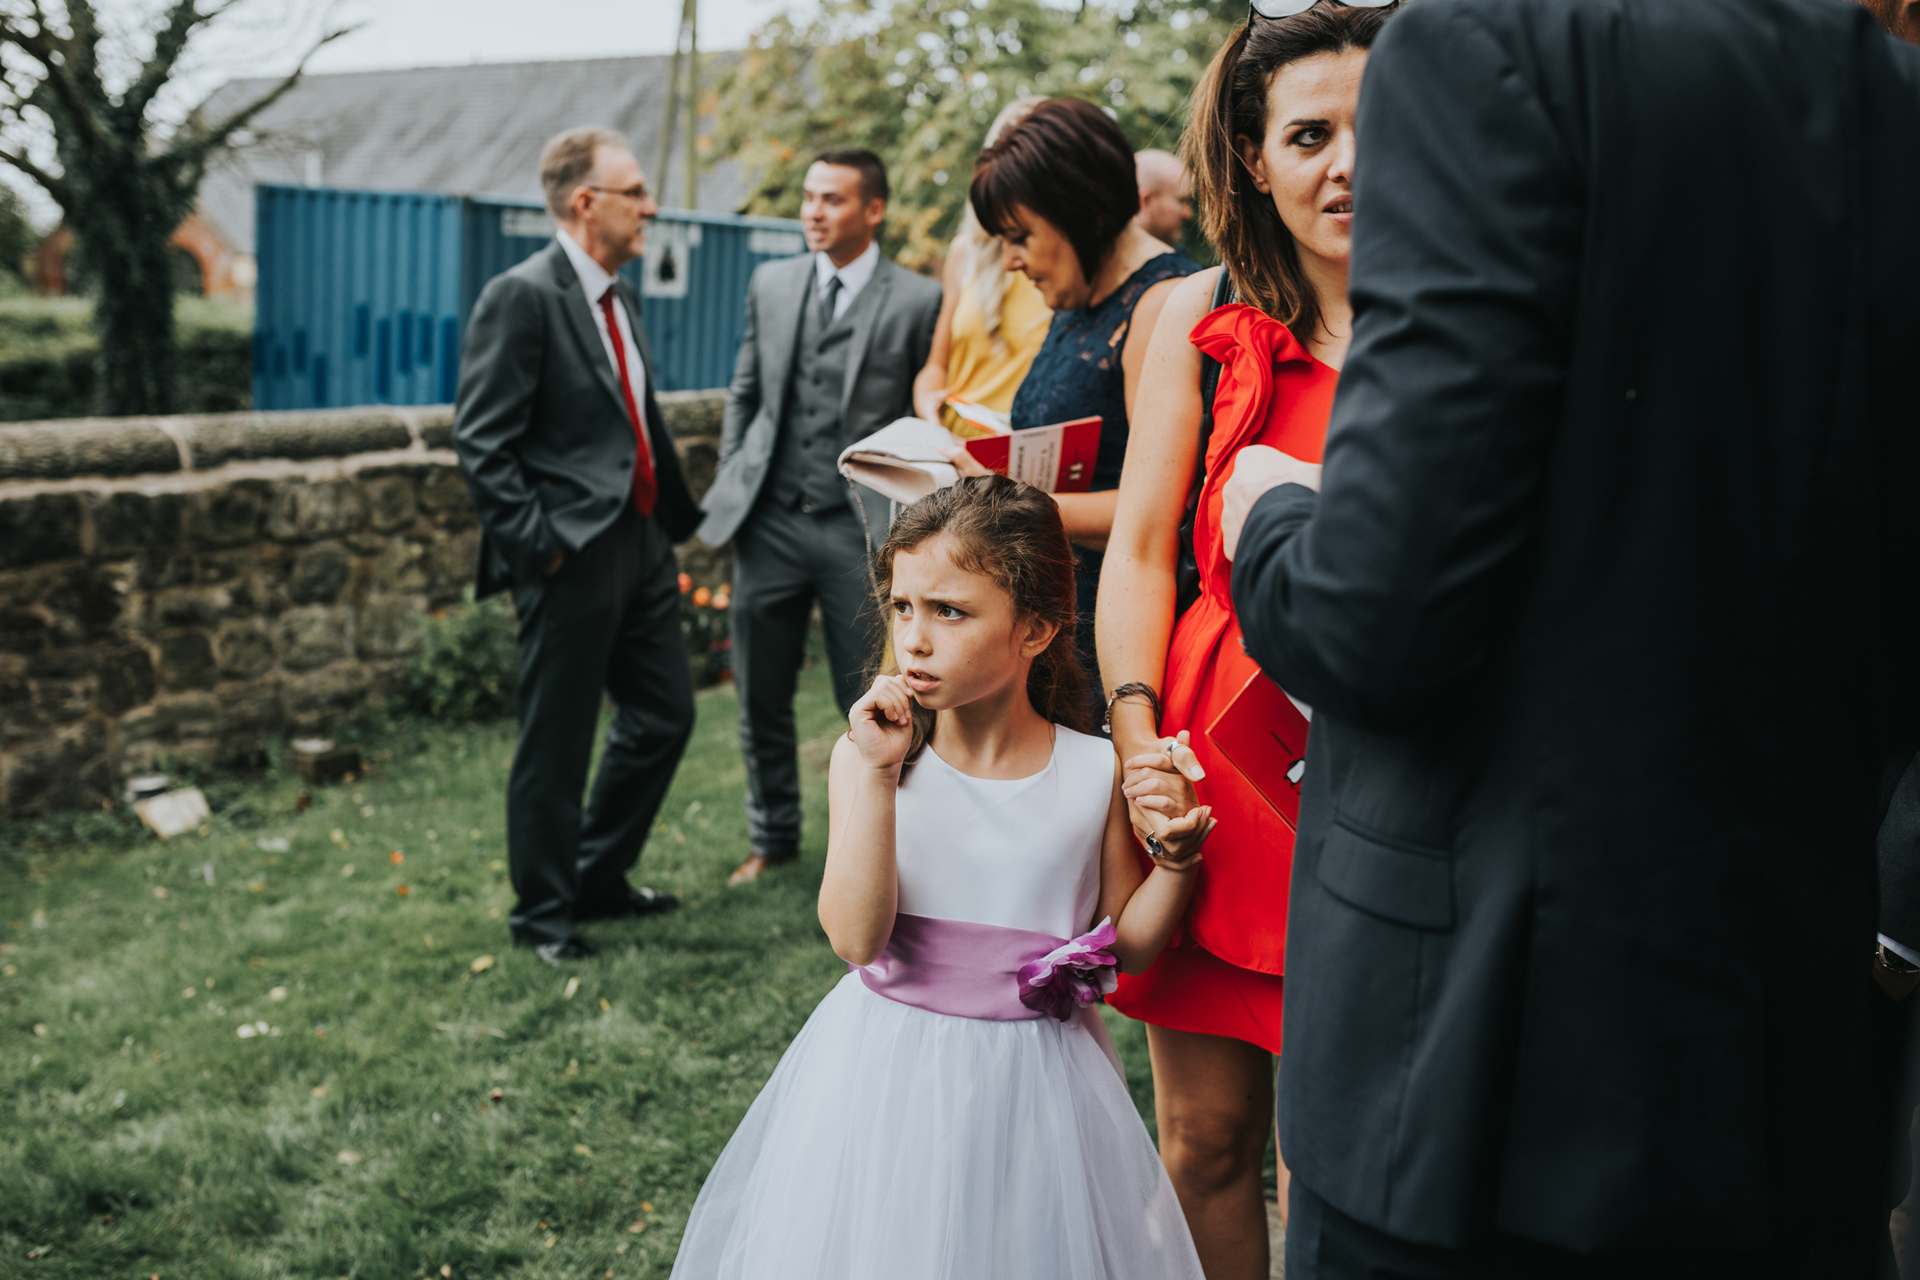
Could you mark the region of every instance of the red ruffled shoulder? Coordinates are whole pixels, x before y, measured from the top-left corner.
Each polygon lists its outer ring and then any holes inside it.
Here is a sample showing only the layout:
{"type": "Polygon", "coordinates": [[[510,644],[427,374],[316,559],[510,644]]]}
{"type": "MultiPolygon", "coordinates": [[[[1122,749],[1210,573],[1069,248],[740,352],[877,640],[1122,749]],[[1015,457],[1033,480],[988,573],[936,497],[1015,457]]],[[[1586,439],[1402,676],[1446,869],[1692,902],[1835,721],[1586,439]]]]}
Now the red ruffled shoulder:
{"type": "Polygon", "coordinates": [[[1198,349],[1226,366],[1251,365],[1269,369],[1275,364],[1296,361],[1308,361],[1312,358],[1287,327],[1254,306],[1242,303],[1233,303],[1217,308],[1204,317],[1190,333],[1190,341],[1198,349]]]}

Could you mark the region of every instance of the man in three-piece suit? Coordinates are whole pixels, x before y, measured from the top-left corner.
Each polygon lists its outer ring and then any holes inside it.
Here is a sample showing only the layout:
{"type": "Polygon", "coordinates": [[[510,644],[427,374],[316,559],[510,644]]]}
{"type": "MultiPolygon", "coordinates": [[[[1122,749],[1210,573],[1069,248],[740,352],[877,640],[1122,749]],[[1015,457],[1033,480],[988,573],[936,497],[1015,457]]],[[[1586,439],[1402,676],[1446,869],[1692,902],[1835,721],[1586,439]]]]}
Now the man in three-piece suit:
{"type": "Polygon", "coordinates": [[[885,167],[872,151],[842,147],[821,153],[804,178],[802,220],[811,254],[761,265],[750,283],[745,331],[725,411],[719,470],[707,497],[698,536],[715,547],[733,539],[732,655],[747,776],[751,855],[728,881],[737,885],[798,856],[801,820],[793,699],[811,609],[818,600],[837,700],[844,713],[859,695],[877,635],[869,579],[867,530],[883,539],[890,515],[885,498],[847,483],[836,468],[843,447],[912,412],[911,383],[927,357],[941,302],[941,286],[885,259],[875,240],[889,196],[885,167]]]}
{"type": "Polygon", "coordinates": [[[513,938],[555,964],[593,954],[574,928],[580,921],[651,914],[677,905],[671,895],[629,885],[625,874],[635,862],[691,731],[694,712],[672,545],[690,535],[699,518],[655,398],[652,360],[635,291],[616,272],[642,251],[646,223],[658,212],[625,139],[606,129],[577,129],[552,139],[540,160],[546,201],[560,226],[554,244],[486,285],[469,322],[456,403],[454,442],[483,530],[477,594],[511,589],[520,628],[519,732],[508,787],[508,853],[517,902],[511,917],[513,938]],[[589,802],[581,806],[603,690],[615,713],[589,802]]]}
{"type": "Polygon", "coordinates": [[[1874,1056],[1886,998],[1870,979],[1880,932],[1920,940],[1876,902],[1876,833],[1920,729],[1920,386],[1910,372],[1920,273],[1910,222],[1920,203],[1920,51],[1889,41],[1860,7],[1831,0],[1420,0],[1391,20],[1372,54],[1362,92],[1352,265],[1353,337],[1326,443],[1323,474],[1269,449],[1243,453],[1225,499],[1235,601],[1249,650],[1276,681],[1316,708],[1291,886],[1280,1142],[1294,1179],[1286,1264],[1290,1280],[1355,1277],[1871,1276],[1885,1244],[1887,1076],[1874,1056]]]}

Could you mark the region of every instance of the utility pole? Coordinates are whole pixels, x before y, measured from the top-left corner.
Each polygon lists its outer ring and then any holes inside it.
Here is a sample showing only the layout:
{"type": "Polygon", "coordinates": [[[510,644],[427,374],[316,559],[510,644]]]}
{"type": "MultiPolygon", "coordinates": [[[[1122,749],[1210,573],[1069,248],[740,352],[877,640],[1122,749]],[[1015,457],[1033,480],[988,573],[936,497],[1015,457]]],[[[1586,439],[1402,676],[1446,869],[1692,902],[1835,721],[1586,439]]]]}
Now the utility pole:
{"type": "Polygon", "coordinates": [[[655,187],[663,199],[667,197],[669,172],[681,103],[681,67],[684,50],[687,71],[685,100],[687,119],[686,152],[686,208],[697,208],[698,158],[697,151],[698,99],[697,0],[683,0],[681,19],[670,64],[665,110],[660,133],[654,177],[655,187]]]}
{"type": "Polygon", "coordinates": [[[697,139],[699,112],[699,61],[697,47],[697,0],[684,0],[683,21],[687,46],[687,107],[685,209],[697,210],[698,177],[699,167],[697,148],[697,139]]]}

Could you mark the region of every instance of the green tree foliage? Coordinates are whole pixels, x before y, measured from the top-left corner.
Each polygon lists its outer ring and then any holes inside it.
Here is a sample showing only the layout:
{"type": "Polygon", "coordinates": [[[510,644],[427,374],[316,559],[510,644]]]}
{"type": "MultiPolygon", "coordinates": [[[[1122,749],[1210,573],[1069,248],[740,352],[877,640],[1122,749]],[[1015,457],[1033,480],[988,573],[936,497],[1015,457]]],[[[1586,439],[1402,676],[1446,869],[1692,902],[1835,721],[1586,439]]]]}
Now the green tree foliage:
{"type": "MultiPolygon", "coordinates": [[[[0,160],[42,187],[62,209],[98,295],[95,323],[101,351],[103,408],[110,414],[165,413],[176,408],[176,348],[173,315],[175,265],[167,240],[191,208],[208,164],[236,133],[298,81],[299,69],[258,100],[219,120],[190,117],[173,125],[158,118],[155,105],[190,45],[208,24],[232,8],[232,0],[201,7],[201,0],[166,0],[132,46],[106,35],[93,0],[27,1],[0,7],[0,160]],[[51,132],[51,157],[29,151],[30,139],[51,132]]],[[[321,45],[346,32],[337,29],[319,40],[321,45]]]]}
{"type": "Polygon", "coordinates": [[[990,122],[1007,101],[1029,94],[1082,97],[1109,109],[1136,148],[1174,148],[1185,121],[1188,96],[1206,64],[1245,11],[1244,0],[1117,0],[1065,8],[1035,0],[826,0],[812,19],[778,16],[758,30],[722,85],[717,152],[736,156],[757,181],[744,212],[794,217],[804,170],[815,152],[829,145],[867,145],[887,160],[893,191],[883,245],[904,263],[923,270],[937,265],[956,226],[977,153],[990,122]]]}

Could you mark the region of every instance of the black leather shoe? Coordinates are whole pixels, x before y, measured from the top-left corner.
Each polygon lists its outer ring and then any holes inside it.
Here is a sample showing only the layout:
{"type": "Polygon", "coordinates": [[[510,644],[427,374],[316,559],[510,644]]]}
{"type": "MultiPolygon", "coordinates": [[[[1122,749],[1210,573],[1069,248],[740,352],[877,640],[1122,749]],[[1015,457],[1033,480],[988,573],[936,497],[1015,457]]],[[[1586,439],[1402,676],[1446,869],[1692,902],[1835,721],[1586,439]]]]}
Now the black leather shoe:
{"type": "Polygon", "coordinates": [[[534,949],[539,958],[550,965],[558,967],[565,963],[589,960],[596,956],[597,952],[583,940],[576,936],[561,940],[537,945],[534,949]]]}
{"type": "Polygon", "coordinates": [[[610,902],[602,900],[588,906],[576,906],[574,917],[576,921],[604,920],[640,917],[671,911],[681,905],[675,895],[650,888],[623,885],[624,897],[616,897],[610,902]]]}

